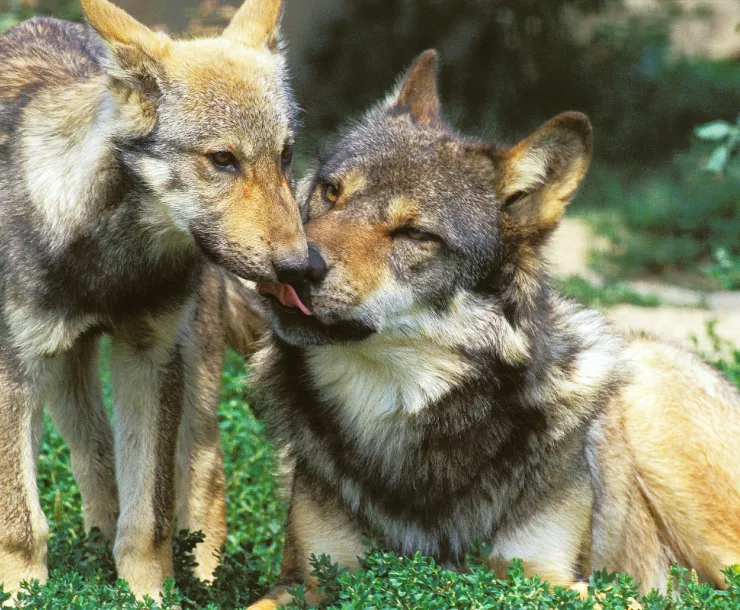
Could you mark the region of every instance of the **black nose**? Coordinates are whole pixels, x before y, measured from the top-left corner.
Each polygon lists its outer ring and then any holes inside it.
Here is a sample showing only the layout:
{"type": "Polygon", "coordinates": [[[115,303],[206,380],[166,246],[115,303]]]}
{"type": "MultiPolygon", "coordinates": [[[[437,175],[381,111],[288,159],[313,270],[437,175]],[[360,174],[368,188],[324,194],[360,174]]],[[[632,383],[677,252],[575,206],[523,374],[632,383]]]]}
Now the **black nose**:
{"type": "Polygon", "coordinates": [[[305,276],[309,269],[307,260],[305,254],[301,257],[285,257],[279,258],[273,262],[273,265],[278,283],[290,284],[300,282],[305,276]]]}
{"type": "Polygon", "coordinates": [[[307,280],[314,283],[320,283],[326,277],[328,270],[327,264],[320,250],[316,244],[310,243],[308,245],[308,271],[306,275],[307,280]]]}

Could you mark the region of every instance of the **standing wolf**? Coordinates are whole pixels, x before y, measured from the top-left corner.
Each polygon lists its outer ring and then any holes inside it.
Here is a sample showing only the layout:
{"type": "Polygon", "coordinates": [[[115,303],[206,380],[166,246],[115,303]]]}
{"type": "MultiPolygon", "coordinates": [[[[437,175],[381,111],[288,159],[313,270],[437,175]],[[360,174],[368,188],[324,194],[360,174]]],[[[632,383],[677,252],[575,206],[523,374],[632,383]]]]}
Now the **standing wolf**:
{"type": "MultiPolygon", "coordinates": [[[[42,18],[25,22],[0,37],[0,582],[13,591],[22,579],[46,578],[46,522],[39,505],[35,473],[44,404],[71,448],[73,469],[82,493],[86,525],[115,538],[114,552],[119,574],[137,595],[157,595],[165,578],[172,575],[171,539],[175,501],[176,441],[183,411],[180,445],[191,454],[180,458],[178,501],[182,526],[217,532],[199,557],[201,576],[208,576],[216,564],[211,552],[223,539],[223,506],[208,499],[223,481],[214,416],[200,412],[202,392],[212,395],[214,374],[203,359],[203,345],[217,345],[215,321],[204,319],[202,309],[225,312],[239,289],[237,280],[206,266],[208,259],[243,278],[290,281],[307,265],[307,248],[293,194],[292,158],[294,107],[278,39],[281,0],[247,0],[220,38],[178,41],[149,29],[106,0],[81,1],[91,27],[42,18]],[[111,335],[115,417],[115,473],[112,436],[102,405],[96,358],[98,338],[103,331],[111,335]],[[203,328],[214,325],[213,337],[203,328]]],[[[213,348],[217,364],[222,354],[213,348]]]]}
{"type": "Polygon", "coordinates": [[[259,293],[268,296],[274,334],[254,360],[257,399],[276,437],[287,447],[295,464],[281,586],[253,608],[269,609],[287,601],[290,583],[306,583],[314,601],[319,599],[308,556],[325,553],[342,566],[355,567],[365,534],[398,553],[425,552],[452,566],[458,565],[479,536],[492,547],[489,563],[497,572],[518,556],[529,575],[536,573],[555,584],[578,587],[578,580],[597,567],[629,572],[647,588],[663,586],[672,561],[695,568],[702,578],[722,587],[721,569],[740,560],[740,395],[724,378],[691,354],[648,338],[619,339],[600,316],[558,296],[551,288],[541,250],[586,172],[591,150],[591,128],[583,114],[563,113],[509,150],[458,135],[442,121],[435,83],[436,55],[429,51],[417,61],[397,90],[340,139],[311,176],[302,197],[311,266],[304,282],[259,285],[259,293]]]}

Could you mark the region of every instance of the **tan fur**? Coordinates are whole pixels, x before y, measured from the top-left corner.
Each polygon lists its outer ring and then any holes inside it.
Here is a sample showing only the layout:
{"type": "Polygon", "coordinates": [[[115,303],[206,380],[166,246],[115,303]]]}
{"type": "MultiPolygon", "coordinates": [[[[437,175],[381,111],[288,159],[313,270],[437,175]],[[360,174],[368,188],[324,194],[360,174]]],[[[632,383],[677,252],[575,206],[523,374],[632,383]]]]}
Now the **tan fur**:
{"type": "Polygon", "coordinates": [[[201,286],[200,298],[189,335],[184,345],[185,375],[186,389],[182,423],[179,431],[177,465],[177,512],[179,528],[206,532],[206,540],[195,549],[195,557],[198,564],[194,572],[199,579],[210,581],[218,564],[217,553],[226,540],[225,483],[217,410],[219,402],[221,362],[225,346],[230,346],[243,356],[248,357],[256,350],[257,342],[265,328],[264,315],[256,300],[256,295],[236,278],[210,267],[201,286]]]}
{"type": "Polygon", "coordinates": [[[519,192],[523,197],[513,204],[510,215],[529,225],[535,225],[539,228],[553,228],[560,219],[588,169],[591,150],[590,137],[591,129],[587,119],[583,114],[571,112],[557,116],[505,153],[502,160],[499,182],[504,200],[519,192]]]}
{"type": "Polygon", "coordinates": [[[611,405],[603,420],[604,429],[599,439],[604,444],[615,442],[609,435],[623,437],[627,450],[619,456],[623,471],[617,474],[609,461],[604,466],[615,480],[606,482],[614,497],[610,512],[617,514],[614,530],[621,529],[624,540],[639,543],[642,552],[633,553],[627,544],[599,549],[603,561],[608,568],[617,560],[639,562],[647,586],[657,586],[665,582],[667,562],[678,561],[695,569],[705,579],[720,587],[726,584],[720,570],[740,561],[740,448],[739,395],[718,373],[682,349],[644,338],[631,341],[627,354],[634,365],[635,380],[625,390],[620,400],[611,405]],[[624,473],[625,462],[629,469],[624,473]]]}
{"type": "Polygon", "coordinates": [[[282,11],[282,0],[273,0],[266,2],[251,0],[247,0],[236,13],[223,36],[251,47],[266,46],[273,49],[278,43],[276,31],[282,11]]]}
{"type": "Polygon", "coordinates": [[[387,212],[388,220],[388,224],[393,227],[397,228],[412,224],[420,216],[419,205],[412,199],[405,197],[399,197],[392,202],[387,212]]]}
{"type": "Polygon", "coordinates": [[[354,299],[362,300],[380,287],[386,279],[384,263],[392,243],[388,237],[389,229],[385,226],[380,226],[350,222],[342,222],[339,217],[332,218],[327,216],[313,224],[307,237],[311,240],[322,240],[336,257],[341,257],[342,263],[353,270],[351,276],[346,276],[346,282],[352,287],[354,299]]]}
{"type": "MultiPolygon", "coordinates": [[[[308,560],[311,555],[327,554],[340,568],[355,569],[359,566],[358,560],[367,550],[363,544],[362,533],[349,521],[344,513],[313,501],[307,493],[298,486],[294,486],[291,496],[291,502],[286,529],[286,538],[281,575],[286,581],[299,580],[306,584],[305,598],[311,605],[318,605],[325,596],[318,591],[317,579],[311,575],[312,568],[308,560]]],[[[265,598],[250,606],[247,610],[268,610],[290,603],[292,598],[285,587],[278,586],[265,598]]]]}

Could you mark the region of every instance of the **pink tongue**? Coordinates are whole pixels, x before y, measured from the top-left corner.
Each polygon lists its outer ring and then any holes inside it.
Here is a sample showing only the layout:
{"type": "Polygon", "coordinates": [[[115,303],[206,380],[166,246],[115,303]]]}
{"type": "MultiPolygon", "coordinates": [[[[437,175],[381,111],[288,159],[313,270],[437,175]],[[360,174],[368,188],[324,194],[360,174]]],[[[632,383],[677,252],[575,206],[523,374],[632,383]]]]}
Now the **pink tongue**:
{"type": "Polygon", "coordinates": [[[297,308],[305,315],[311,316],[312,313],[301,300],[292,286],[288,284],[274,283],[260,283],[258,286],[258,294],[263,296],[269,294],[274,296],[278,299],[280,303],[287,307],[297,308]]]}

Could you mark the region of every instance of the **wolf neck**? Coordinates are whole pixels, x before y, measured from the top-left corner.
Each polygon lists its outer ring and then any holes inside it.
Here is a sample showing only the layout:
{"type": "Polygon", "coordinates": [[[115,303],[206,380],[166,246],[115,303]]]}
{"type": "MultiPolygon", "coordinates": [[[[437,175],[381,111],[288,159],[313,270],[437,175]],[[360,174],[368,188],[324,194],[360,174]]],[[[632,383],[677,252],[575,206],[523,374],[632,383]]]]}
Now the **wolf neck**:
{"type": "MultiPolygon", "coordinates": [[[[33,104],[34,121],[28,121],[28,127],[22,138],[22,153],[26,161],[26,185],[32,201],[42,221],[42,236],[53,250],[60,251],[77,238],[78,233],[96,226],[104,232],[113,232],[115,224],[121,222],[121,205],[134,201],[140,210],[158,209],[154,202],[147,201],[146,189],[139,188],[121,159],[121,143],[127,137],[121,133],[125,128],[125,116],[107,87],[107,76],[101,75],[51,90],[33,104]]],[[[164,254],[171,256],[189,245],[171,224],[165,228],[140,214],[138,218],[127,215],[127,222],[133,220],[140,225],[140,235],[149,241],[151,258],[156,260],[164,254]]]]}
{"type": "Polygon", "coordinates": [[[342,415],[347,418],[347,423],[359,428],[394,414],[413,415],[424,409],[426,405],[441,398],[467,375],[469,367],[459,352],[424,337],[411,338],[375,336],[360,343],[311,347],[307,351],[307,363],[316,387],[325,399],[342,405],[342,415]]]}
{"type": "Polygon", "coordinates": [[[33,115],[33,120],[27,120],[21,143],[21,153],[26,163],[26,185],[33,204],[38,211],[46,228],[45,233],[53,245],[58,245],[63,236],[68,235],[71,228],[78,226],[91,214],[96,197],[110,177],[115,163],[111,131],[116,110],[106,92],[105,78],[101,76],[44,91],[25,112],[33,115]]]}
{"type": "Polygon", "coordinates": [[[514,327],[494,303],[473,297],[460,300],[446,316],[429,317],[417,326],[420,330],[416,336],[378,335],[360,343],[310,347],[305,351],[306,365],[313,388],[321,399],[335,406],[339,423],[352,438],[374,447],[394,424],[404,426],[429,409],[444,409],[445,397],[472,385],[490,390],[492,401],[506,401],[505,408],[549,411],[549,415],[562,420],[561,432],[584,421],[595,409],[601,391],[619,375],[619,339],[609,333],[600,315],[548,294],[535,318],[514,327]],[[567,404],[568,408],[558,409],[557,404],[567,404]]]}

